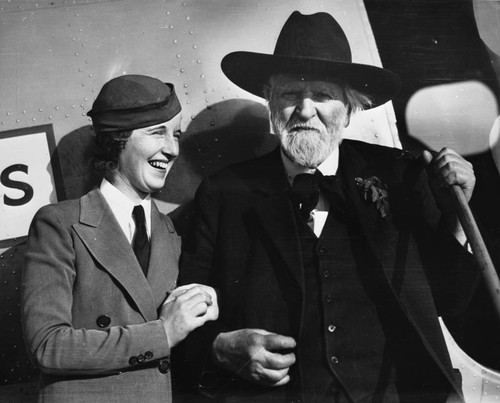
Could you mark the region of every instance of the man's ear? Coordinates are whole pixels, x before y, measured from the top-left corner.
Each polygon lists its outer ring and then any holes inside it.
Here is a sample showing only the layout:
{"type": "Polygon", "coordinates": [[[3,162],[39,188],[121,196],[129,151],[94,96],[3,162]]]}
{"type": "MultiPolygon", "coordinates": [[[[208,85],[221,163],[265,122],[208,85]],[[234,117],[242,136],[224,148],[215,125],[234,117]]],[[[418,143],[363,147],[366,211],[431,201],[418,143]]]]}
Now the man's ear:
{"type": "Polygon", "coordinates": [[[262,92],[265,99],[269,102],[271,94],[271,88],[270,84],[265,84],[263,87],[262,92]]]}
{"type": "Polygon", "coordinates": [[[348,127],[350,123],[350,119],[352,114],[352,110],[350,106],[349,108],[348,106],[347,111],[344,127],[346,128],[348,127]]]}

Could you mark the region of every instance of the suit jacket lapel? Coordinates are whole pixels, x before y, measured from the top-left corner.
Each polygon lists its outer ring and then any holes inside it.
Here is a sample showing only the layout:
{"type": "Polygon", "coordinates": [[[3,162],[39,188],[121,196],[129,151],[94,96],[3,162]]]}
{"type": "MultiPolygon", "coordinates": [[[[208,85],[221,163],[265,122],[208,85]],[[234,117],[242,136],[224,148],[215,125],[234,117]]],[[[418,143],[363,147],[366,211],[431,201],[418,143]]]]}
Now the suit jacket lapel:
{"type": "MultiPolygon", "coordinates": [[[[415,283],[405,283],[406,254],[408,250],[409,234],[406,230],[397,230],[394,225],[391,213],[386,216],[382,217],[374,202],[365,200],[356,184],[355,178],[359,177],[365,179],[377,175],[377,167],[369,165],[363,156],[348,142],[343,141],[340,151],[340,162],[345,188],[349,199],[347,203],[351,202],[363,233],[373,254],[378,260],[382,268],[385,277],[397,301],[411,321],[414,322],[414,316],[411,312],[415,302],[406,303],[407,296],[404,284],[414,287],[415,283]]],[[[408,295],[420,295],[419,291],[408,295]]]]}
{"type": "Polygon", "coordinates": [[[257,179],[250,185],[259,196],[260,201],[254,207],[256,217],[268,237],[264,242],[268,242],[275,248],[277,256],[281,258],[303,290],[304,279],[300,249],[300,245],[297,235],[297,227],[292,206],[287,196],[289,186],[282,163],[279,148],[278,149],[264,157],[264,163],[259,167],[263,170],[252,177],[257,179]]]}
{"type": "MultiPolygon", "coordinates": [[[[410,235],[409,230],[402,225],[400,229],[396,227],[392,214],[382,217],[375,204],[372,200],[365,201],[355,182],[356,177],[366,179],[377,174],[377,166],[371,166],[349,142],[343,142],[341,149],[340,160],[343,177],[343,181],[347,188],[346,192],[348,193],[363,232],[372,251],[380,263],[387,279],[398,300],[406,311],[412,309],[413,303],[405,304],[407,296],[405,290],[416,286],[415,281],[409,282],[406,278],[410,273],[405,273],[408,258],[407,254],[409,249],[410,235]]],[[[393,178],[380,178],[389,181],[393,178]]]]}
{"type": "Polygon", "coordinates": [[[147,280],[153,292],[156,303],[159,307],[166,297],[167,292],[172,290],[176,286],[176,282],[178,274],[178,261],[180,253],[180,238],[177,234],[170,220],[167,220],[162,217],[156,205],[152,203],[151,251],[149,265],[147,280]]]}
{"type": "Polygon", "coordinates": [[[299,285],[302,290],[304,286],[304,278],[303,267],[300,244],[297,234],[297,227],[292,207],[288,199],[284,196],[277,196],[264,200],[256,209],[257,216],[262,227],[267,232],[268,238],[276,250],[277,254],[284,262],[299,285]]]}
{"type": "Polygon", "coordinates": [[[156,306],[152,291],[142,271],[130,245],[107,203],[97,188],[81,198],[80,209],[80,223],[74,225],[75,230],[89,250],[102,267],[126,290],[137,305],[139,311],[147,322],[157,319],[156,306]]]}
{"type": "Polygon", "coordinates": [[[373,202],[364,200],[361,192],[357,187],[355,180],[358,177],[365,179],[375,175],[376,173],[363,157],[348,142],[344,141],[341,146],[340,151],[339,169],[342,176],[342,182],[345,187],[346,193],[353,206],[355,213],[359,220],[362,229],[371,249],[382,265],[390,282],[392,282],[392,269],[394,264],[395,250],[397,244],[396,233],[389,230],[390,224],[392,220],[390,214],[383,218],[373,202]]]}

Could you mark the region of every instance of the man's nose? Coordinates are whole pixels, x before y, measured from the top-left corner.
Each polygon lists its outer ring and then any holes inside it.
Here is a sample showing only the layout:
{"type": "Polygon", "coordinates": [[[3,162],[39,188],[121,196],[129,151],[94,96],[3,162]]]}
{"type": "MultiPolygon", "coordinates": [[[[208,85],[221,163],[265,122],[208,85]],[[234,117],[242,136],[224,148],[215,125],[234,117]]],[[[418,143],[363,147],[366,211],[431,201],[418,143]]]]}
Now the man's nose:
{"type": "Polygon", "coordinates": [[[303,97],[300,101],[296,107],[295,111],[298,117],[299,117],[303,120],[308,120],[316,115],[317,112],[316,109],[314,101],[311,98],[307,97],[303,97]]]}

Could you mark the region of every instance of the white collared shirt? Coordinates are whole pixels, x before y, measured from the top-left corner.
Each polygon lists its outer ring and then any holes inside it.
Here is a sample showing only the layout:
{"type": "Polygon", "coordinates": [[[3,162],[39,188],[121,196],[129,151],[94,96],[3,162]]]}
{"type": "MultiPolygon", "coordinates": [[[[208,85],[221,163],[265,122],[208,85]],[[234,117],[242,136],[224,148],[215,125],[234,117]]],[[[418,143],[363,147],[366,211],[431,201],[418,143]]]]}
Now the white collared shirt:
{"type": "MultiPolygon", "coordinates": [[[[319,199],[316,207],[311,212],[308,224],[311,228],[317,237],[319,237],[326,222],[329,210],[329,204],[325,197],[320,192],[319,199]]],[[[317,168],[324,176],[333,175],[337,173],[339,161],[339,150],[338,146],[317,168]]],[[[293,163],[281,152],[282,159],[289,183],[291,186],[296,175],[305,173],[312,174],[317,170],[300,166],[293,163]]]]}
{"type": "MultiPolygon", "coordinates": [[[[135,222],[132,216],[132,211],[136,204],[131,200],[117,188],[105,179],[103,179],[100,186],[100,190],[111,209],[114,215],[128,240],[131,244],[135,231],[135,222]]],[[[146,222],[146,228],[149,239],[151,236],[151,198],[149,194],[147,197],[142,200],[140,204],[144,207],[146,222]]]]}

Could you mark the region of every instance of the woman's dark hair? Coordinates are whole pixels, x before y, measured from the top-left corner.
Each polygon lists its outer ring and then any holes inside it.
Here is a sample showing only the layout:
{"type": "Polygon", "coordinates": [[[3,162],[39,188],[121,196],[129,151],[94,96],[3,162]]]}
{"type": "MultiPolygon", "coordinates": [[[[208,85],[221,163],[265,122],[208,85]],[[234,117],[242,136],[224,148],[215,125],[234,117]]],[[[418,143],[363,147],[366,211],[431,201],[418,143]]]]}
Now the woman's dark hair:
{"type": "Polygon", "coordinates": [[[94,169],[101,175],[104,177],[110,172],[116,169],[119,155],[123,150],[128,139],[132,135],[132,130],[128,130],[125,131],[98,133],[95,138],[96,148],[93,160],[94,169]]]}

